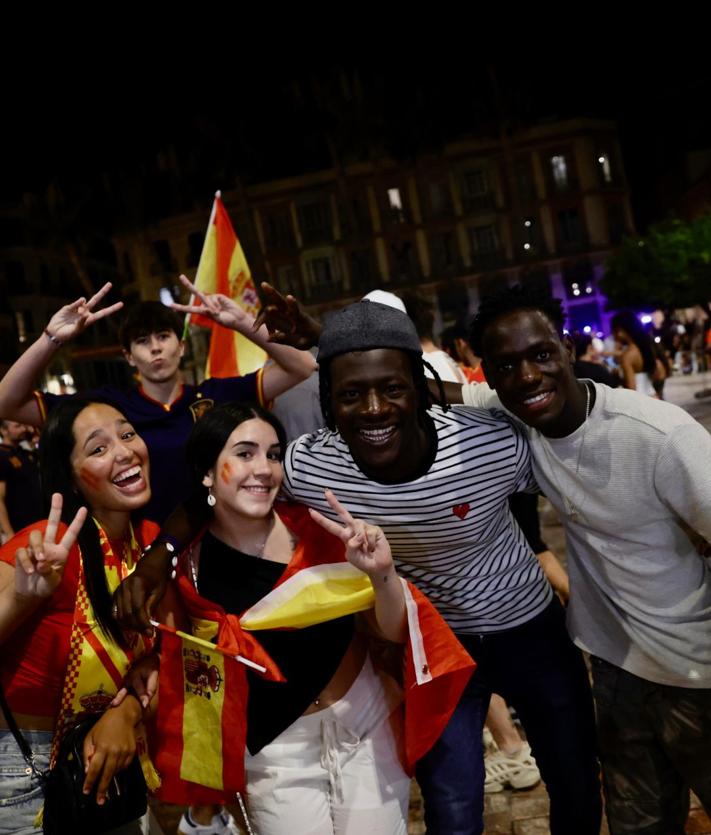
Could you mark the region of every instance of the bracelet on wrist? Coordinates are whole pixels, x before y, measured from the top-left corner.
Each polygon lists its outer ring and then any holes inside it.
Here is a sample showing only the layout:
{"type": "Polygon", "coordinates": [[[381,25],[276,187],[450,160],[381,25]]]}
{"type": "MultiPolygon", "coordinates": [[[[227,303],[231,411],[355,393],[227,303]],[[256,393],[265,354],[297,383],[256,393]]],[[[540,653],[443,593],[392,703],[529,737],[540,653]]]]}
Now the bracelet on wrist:
{"type": "Polygon", "coordinates": [[[60,347],[64,344],[62,340],[60,340],[57,336],[53,335],[48,331],[47,327],[45,327],[43,332],[54,346],[60,347]]]}
{"type": "Polygon", "coordinates": [[[143,549],[143,556],[150,552],[156,546],[162,545],[171,557],[171,579],[175,579],[176,573],[176,569],[178,562],[178,555],[183,549],[182,543],[176,538],[169,534],[161,532],[151,543],[143,549]]]}

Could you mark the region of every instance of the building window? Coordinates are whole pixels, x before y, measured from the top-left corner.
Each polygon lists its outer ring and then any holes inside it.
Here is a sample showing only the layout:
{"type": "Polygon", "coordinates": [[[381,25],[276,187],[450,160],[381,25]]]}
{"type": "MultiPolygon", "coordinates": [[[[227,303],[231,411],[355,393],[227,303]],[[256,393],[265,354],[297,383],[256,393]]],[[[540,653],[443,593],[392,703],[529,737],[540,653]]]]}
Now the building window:
{"type": "Polygon", "coordinates": [[[494,208],[493,197],[490,187],[488,172],[484,168],[464,173],[462,187],[462,200],[465,211],[469,212],[478,210],[485,211],[494,208]]]}
{"type": "Polygon", "coordinates": [[[352,219],[354,226],[354,232],[359,235],[369,235],[372,231],[372,223],[368,205],[367,196],[363,195],[355,195],[351,197],[351,205],[352,219]]]}
{"type": "Polygon", "coordinates": [[[515,173],[518,190],[522,202],[529,203],[536,199],[536,194],[530,160],[526,158],[521,158],[516,161],[515,168],[515,173]]]}
{"type": "Polygon", "coordinates": [[[434,272],[451,270],[457,267],[459,263],[459,255],[455,235],[451,230],[437,234],[433,234],[430,238],[430,245],[431,265],[434,272]]]}
{"type": "Polygon", "coordinates": [[[551,158],[551,165],[554,183],[557,189],[563,190],[567,188],[569,183],[568,178],[568,174],[566,158],[564,155],[556,155],[551,158]]]}
{"type": "Polygon", "coordinates": [[[174,270],[169,241],[164,240],[153,241],[154,261],[151,266],[151,272],[155,275],[164,272],[170,272],[174,270]]]}
{"type": "Polygon", "coordinates": [[[277,284],[280,291],[285,294],[299,294],[298,271],[296,265],[280,265],[277,270],[277,284]]]}
{"type": "Polygon", "coordinates": [[[453,210],[453,206],[449,183],[446,181],[433,182],[429,184],[429,198],[431,213],[433,217],[451,216],[453,210]]]}
{"type": "Polygon", "coordinates": [[[329,204],[323,200],[300,205],[298,210],[299,224],[303,239],[306,245],[332,240],[333,236],[331,225],[331,214],[329,204]]]}
{"type": "Polygon", "coordinates": [[[312,285],[316,287],[333,286],[333,273],[331,259],[328,257],[311,258],[307,263],[312,285]]]}
{"type": "Polygon", "coordinates": [[[295,248],[295,240],[291,214],[288,207],[284,207],[271,210],[265,213],[264,224],[267,250],[290,250],[295,248]]]}
{"type": "Polygon", "coordinates": [[[610,184],[612,181],[612,174],[609,156],[605,153],[601,153],[598,157],[597,160],[601,173],[604,184],[610,184]]]}
{"type": "Polygon", "coordinates": [[[372,284],[375,279],[375,274],[372,253],[370,249],[353,250],[350,255],[350,268],[353,287],[357,289],[364,289],[372,284]]]}
{"type": "Polygon", "coordinates": [[[577,244],[582,242],[582,233],[579,215],[577,209],[566,209],[558,212],[558,220],[561,242],[564,244],[577,244]]]}
{"type": "Polygon", "coordinates": [[[401,224],[406,222],[406,214],[401,189],[398,187],[391,187],[386,189],[388,211],[390,220],[393,223],[401,224]]]}
{"type": "Polygon", "coordinates": [[[399,188],[391,188],[387,190],[388,200],[390,208],[401,212],[403,208],[400,192],[399,188]]]}
{"type": "Polygon", "coordinates": [[[499,243],[497,230],[494,225],[472,227],[468,229],[472,251],[476,254],[484,254],[496,252],[499,248],[499,243]]]}
{"type": "Polygon", "coordinates": [[[486,170],[481,169],[466,173],[464,177],[465,193],[466,197],[479,197],[488,193],[489,189],[488,175],[486,170]]]}

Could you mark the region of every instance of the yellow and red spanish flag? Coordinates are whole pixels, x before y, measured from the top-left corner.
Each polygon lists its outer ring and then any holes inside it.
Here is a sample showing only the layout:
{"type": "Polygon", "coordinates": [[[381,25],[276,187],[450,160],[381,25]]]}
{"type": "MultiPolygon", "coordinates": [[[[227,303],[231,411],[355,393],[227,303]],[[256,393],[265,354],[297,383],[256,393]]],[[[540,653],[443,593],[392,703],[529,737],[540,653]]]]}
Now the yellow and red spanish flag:
{"type": "MultiPolygon", "coordinates": [[[[218,191],[215,197],[194,283],[199,290],[205,293],[220,293],[231,298],[251,315],[256,316],[259,309],[259,298],[242,248],[218,191]]],[[[192,323],[211,328],[212,332],[206,372],[207,377],[223,377],[242,376],[261,368],[267,359],[266,353],[258,346],[236,331],[219,326],[207,317],[192,315],[192,323]]]]}
{"type": "Polygon", "coordinates": [[[161,786],[157,795],[167,801],[197,804],[219,802],[244,789],[244,758],[233,754],[244,750],[246,730],[243,718],[246,706],[247,688],[243,666],[213,645],[161,626],[162,638],[159,708],[161,713],[155,750],[156,765],[161,776],[161,786]]]}
{"type": "Polygon", "coordinates": [[[159,624],[162,636],[158,714],[152,741],[156,766],[161,777],[161,784],[156,794],[164,802],[195,805],[228,802],[245,789],[244,754],[246,741],[247,665],[271,680],[284,680],[277,667],[253,637],[241,631],[237,618],[229,616],[220,624],[214,619],[217,615],[206,606],[198,620],[202,634],[216,639],[218,643],[159,624]]]}

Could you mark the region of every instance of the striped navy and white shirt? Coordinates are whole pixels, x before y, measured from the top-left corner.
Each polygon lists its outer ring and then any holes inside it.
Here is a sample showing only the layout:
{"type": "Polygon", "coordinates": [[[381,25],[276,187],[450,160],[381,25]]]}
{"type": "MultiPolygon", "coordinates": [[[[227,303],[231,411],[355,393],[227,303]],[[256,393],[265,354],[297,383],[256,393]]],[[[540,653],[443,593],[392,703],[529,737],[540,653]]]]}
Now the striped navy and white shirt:
{"type": "Polygon", "coordinates": [[[430,411],[436,429],[438,445],[434,463],[423,477],[401,484],[379,484],[361,473],[339,433],[325,430],[299,438],[288,447],[285,463],[284,494],[335,518],[323,495],[328,486],[355,517],[380,525],[389,540],[399,574],[417,585],[432,601],[454,631],[470,635],[499,631],[524,623],[545,609],[553,595],[537,560],[509,511],[507,497],[513,493],[535,489],[528,443],[521,430],[502,413],[456,406],[446,413],[434,406],[430,411]]]}

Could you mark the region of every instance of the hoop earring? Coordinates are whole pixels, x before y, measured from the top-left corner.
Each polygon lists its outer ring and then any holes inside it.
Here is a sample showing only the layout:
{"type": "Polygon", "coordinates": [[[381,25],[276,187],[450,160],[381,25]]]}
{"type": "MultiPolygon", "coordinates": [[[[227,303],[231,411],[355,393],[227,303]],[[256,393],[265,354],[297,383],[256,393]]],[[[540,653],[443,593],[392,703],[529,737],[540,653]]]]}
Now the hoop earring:
{"type": "Polygon", "coordinates": [[[207,498],[206,500],[209,507],[213,508],[216,504],[216,499],[214,495],[210,492],[208,492],[207,498]]]}

